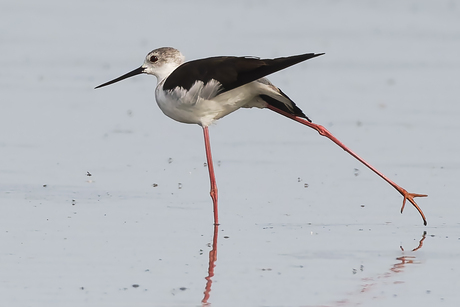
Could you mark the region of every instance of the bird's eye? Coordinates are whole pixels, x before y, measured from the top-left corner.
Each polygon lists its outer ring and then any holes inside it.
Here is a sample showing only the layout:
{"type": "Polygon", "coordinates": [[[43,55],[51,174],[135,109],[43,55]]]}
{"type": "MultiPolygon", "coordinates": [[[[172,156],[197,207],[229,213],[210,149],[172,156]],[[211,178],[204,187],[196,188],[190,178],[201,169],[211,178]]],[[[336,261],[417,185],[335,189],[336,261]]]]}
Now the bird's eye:
{"type": "Polygon", "coordinates": [[[158,59],[158,57],[154,55],[152,55],[149,59],[150,63],[151,61],[152,63],[157,61],[158,59]]]}

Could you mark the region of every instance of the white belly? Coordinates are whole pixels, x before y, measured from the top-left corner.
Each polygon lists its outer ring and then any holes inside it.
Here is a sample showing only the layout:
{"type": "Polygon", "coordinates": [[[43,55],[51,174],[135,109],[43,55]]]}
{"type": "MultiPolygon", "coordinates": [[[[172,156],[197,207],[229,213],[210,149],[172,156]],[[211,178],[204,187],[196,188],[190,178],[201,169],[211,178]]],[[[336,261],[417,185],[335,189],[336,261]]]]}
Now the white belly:
{"type": "Polygon", "coordinates": [[[163,91],[163,85],[164,81],[160,82],[156,89],[156,100],[161,110],[169,117],[175,120],[183,123],[196,124],[203,126],[208,126],[218,119],[223,117],[242,107],[253,107],[266,108],[266,103],[258,97],[266,91],[266,85],[257,81],[252,82],[221,94],[217,94],[220,86],[217,81],[212,80],[205,85],[201,81],[194,84],[189,91],[179,88],[169,91],[163,91]]]}

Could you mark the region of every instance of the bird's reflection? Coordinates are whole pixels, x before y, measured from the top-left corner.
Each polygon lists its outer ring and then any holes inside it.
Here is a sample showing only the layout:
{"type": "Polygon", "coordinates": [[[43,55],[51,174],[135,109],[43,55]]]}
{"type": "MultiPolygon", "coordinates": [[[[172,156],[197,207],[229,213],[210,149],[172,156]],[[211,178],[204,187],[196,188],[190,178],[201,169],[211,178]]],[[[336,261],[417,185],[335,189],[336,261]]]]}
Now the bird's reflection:
{"type": "Polygon", "coordinates": [[[212,278],[214,274],[215,263],[217,259],[217,252],[218,230],[218,225],[216,224],[215,223],[214,228],[212,245],[212,249],[209,253],[209,255],[208,275],[204,278],[207,280],[204,293],[204,297],[202,301],[202,306],[209,306],[210,304],[208,302],[210,295],[212,282],[212,278]]]}
{"type": "MultiPolygon", "coordinates": [[[[397,262],[390,268],[388,272],[379,275],[373,278],[367,278],[363,279],[364,283],[360,291],[361,293],[368,292],[378,284],[377,280],[381,280],[382,277],[387,278],[394,274],[402,272],[406,265],[420,263],[416,261],[416,257],[412,255],[404,255],[405,250],[401,245],[400,248],[403,253],[402,256],[396,258],[397,262]]],[[[216,265],[217,257],[218,228],[218,225],[214,225],[214,230],[213,234],[212,247],[211,251],[209,253],[209,257],[208,274],[205,278],[206,282],[202,304],[203,307],[207,306],[208,307],[212,304],[208,302],[210,297],[212,282],[212,278],[214,275],[214,269],[216,265]]],[[[419,251],[423,246],[424,241],[426,237],[426,231],[424,231],[422,237],[419,241],[418,246],[412,249],[411,252],[419,251]]],[[[338,302],[339,303],[345,302],[350,300],[346,300],[338,302]]]]}

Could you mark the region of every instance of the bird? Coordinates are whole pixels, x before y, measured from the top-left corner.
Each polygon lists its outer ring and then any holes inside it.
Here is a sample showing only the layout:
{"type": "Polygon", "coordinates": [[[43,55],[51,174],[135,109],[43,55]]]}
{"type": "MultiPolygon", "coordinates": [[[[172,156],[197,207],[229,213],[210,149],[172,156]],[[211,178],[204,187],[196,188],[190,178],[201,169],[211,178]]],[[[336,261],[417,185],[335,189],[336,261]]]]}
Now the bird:
{"type": "Polygon", "coordinates": [[[205,150],[210,182],[210,195],[213,203],[214,225],[219,225],[218,212],[218,192],[212,157],[209,133],[208,127],[217,120],[241,108],[253,108],[268,109],[316,130],[320,135],[328,138],[370,169],[392,186],[403,196],[402,213],[407,200],[416,208],[423,220],[424,225],[428,225],[425,216],[413,198],[418,197],[427,197],[425,194],[410,193],[387,177],[347,147],[330,133],[324,126],[314,123],[304,113],[284,92],[269,81],[266,76],[304,61],[323,55],[325,53],[307,53],[298,55],[268,59],[262,59],[258,57],[224,56],[219,56],[187,61],[180,51],[171,47],[161,47],[148,53],[141,66],[119,77],[95,87],[97,89],[140,74],[154,75],[157,79],[155,94],[156,102],[163,113],[174,120],[183,123],[200,125],[203,131],[205,150]]]}

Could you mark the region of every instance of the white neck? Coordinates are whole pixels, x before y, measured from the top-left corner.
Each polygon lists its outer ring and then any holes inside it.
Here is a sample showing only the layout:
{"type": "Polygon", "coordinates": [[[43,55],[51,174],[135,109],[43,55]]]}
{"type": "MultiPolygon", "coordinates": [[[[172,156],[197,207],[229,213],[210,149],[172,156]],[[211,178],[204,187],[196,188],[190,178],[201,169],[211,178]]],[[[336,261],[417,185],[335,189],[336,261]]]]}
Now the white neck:
{"type": "MultiPolygon", "coordinates": [[[[150,73],[157,77],[157,83],[159,83],[170,75],[179,65],[180,64],[174,63],[166,63],[166,64],[161,66],[160,68],[156,68],[154,72],[150,73]]],[[[147,73],[149,73],[148,70],[147,73]]]]}

